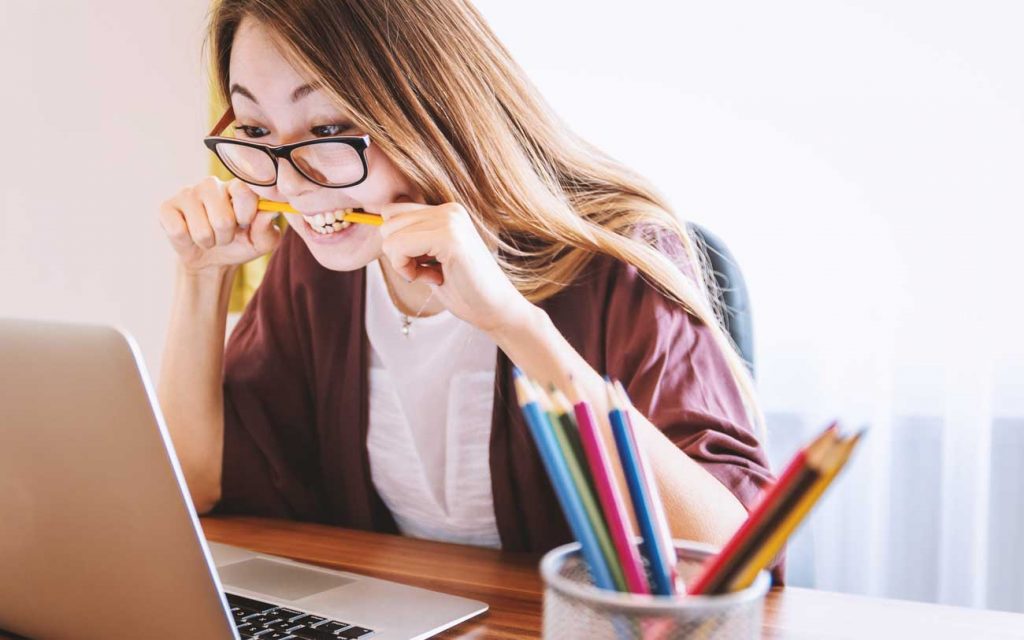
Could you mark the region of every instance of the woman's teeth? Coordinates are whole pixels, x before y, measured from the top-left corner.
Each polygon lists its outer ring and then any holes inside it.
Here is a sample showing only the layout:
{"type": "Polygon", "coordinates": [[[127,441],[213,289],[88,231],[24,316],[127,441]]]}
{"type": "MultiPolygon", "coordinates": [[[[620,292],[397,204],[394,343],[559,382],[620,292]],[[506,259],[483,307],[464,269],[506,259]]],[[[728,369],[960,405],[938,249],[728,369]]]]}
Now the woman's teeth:
{"type": "Polygon", "coordinates": [[[320,213],[310,216],[303,216],[304,220],[309,224],[312,229],[318,233],[325,235],[337,232],[345,229],[351,225],[351,222],[343,220],[345,213],[342,209],[334,212],[320,213]]]}

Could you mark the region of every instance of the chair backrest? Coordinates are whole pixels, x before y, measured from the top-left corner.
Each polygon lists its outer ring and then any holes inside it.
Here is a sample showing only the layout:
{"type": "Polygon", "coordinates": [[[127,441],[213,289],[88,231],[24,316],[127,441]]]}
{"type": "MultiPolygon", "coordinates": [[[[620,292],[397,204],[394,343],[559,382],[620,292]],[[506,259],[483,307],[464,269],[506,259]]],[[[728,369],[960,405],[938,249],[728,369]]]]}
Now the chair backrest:
{"type": "Polygon", "coordinates": [[[687,225],[706,255],[718,287],[723,310],[725,327],[736,346],[741,357],[745,360],[752,375],[754,374],[754,344],[751,308],[746,284],[739,266],[729,249],[720,238],[698,224],[691,222],[687,225]]]}

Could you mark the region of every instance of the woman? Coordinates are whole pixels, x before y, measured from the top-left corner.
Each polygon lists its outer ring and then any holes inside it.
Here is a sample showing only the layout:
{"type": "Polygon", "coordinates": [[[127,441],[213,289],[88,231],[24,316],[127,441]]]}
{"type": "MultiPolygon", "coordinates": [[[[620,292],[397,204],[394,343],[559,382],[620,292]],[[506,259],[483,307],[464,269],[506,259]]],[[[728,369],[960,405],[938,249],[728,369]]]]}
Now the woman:
{"type": "Polygon", "coordinates": [[[730,536],[770,476],[757,432],[760,418],[747,372],[716,320],[691,242],[682,224],[643,180],[572,134],[554,117],[473,7],[463,0],[224,0],[214,8],[210,28],[219,89],[232,106],[218,129],[233,121],[237,144],[217,139],[210,143],[238,179],[226,183],[210,178],[183,190],[161,206],[160,220],[180,260],[159,395],[196,509],[285,517],[516,550],[543,551],[571,539],[515,401],[510,369],[567,390],[575,386],[601,409],[604,373],[622,380],[637,407],[638,438],[650,457],[674,536],[721,544],[730,536]],[[229,284],[237,265],[276,249],[264,280],[223,350],[229,284]],[[292,216],[282,237],[268,213],[256,212],[258,198],[287,201],[304,216],[292,216]],[[349,206],[381,213],[383,226],[345,225],[330,215],[349,206]],[[277,164],[253,144],[286,145],[312,140],[318,143],[278,150],[277,164]]]}

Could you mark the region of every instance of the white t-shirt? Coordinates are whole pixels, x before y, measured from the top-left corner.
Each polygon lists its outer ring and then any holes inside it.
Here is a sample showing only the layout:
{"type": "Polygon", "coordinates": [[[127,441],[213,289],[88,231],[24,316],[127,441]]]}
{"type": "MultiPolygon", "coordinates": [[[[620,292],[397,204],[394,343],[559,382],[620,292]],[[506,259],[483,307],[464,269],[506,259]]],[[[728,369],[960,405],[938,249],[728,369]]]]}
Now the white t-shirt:
{"type": "Polygon", "coordinates": [[[409,335],[403,335],[401,316],[390,297],[379,262],[373,261],[366,268],[366,329],[371,347],[368,449],[374,487],[392,513],[402,533],[414,537],[494,547],[501,547],[494,512],[490,472],[489,453],[497,347],[486,334],[446,311],[424,318],[412,318],[409,335]]]}

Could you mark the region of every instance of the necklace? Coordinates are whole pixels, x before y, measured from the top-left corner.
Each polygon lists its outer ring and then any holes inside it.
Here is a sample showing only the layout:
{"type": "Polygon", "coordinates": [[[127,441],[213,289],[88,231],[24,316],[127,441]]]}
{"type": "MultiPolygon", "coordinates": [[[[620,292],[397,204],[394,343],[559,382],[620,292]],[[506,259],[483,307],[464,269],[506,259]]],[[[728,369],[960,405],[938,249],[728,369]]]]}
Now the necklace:
{"type": "MultiPolygon", "coordinates": [[[[401,331],[404,336],[408,338],[413,319],[419,319],[426,307],[432,299],[437,289],[433,288],[431,293],[415,315],[411,318],[400,310],[399,311],[401,322],[401,331]]],[[[398,308],[397,297],[392,290],[385,274],[382,264],[380,270],[385,287],[397,310],[398,308]]]]}
{"type": "Polygon", "coordinates": [[[407,315],[400,312],[401,320],[402,324],[401,331],[404,336],[408,338],[410,331],[411,324],[413,319],[419,319],[423,311],[431,300],[436,290],[436,288],[432,290],[430,295],[420,308],[420,309],[412,319],[407,315]]]}

